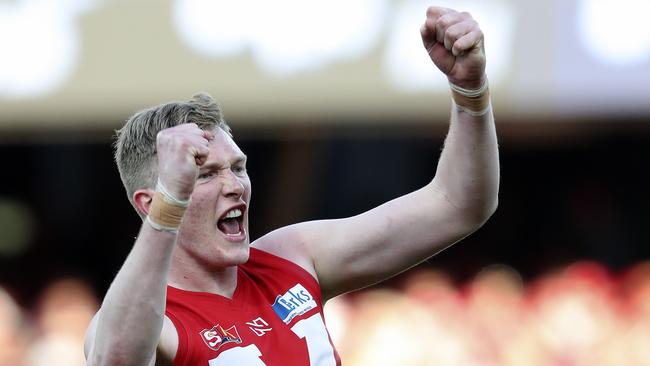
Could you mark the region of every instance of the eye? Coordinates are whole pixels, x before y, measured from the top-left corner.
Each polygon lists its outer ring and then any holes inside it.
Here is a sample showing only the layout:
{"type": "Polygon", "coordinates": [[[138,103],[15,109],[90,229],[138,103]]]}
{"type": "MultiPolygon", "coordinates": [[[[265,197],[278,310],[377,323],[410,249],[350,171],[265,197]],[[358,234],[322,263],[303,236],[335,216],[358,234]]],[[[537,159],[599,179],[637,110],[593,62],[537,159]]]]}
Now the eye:
{"type": "Polygon", "coordinates": [[[233,172],[237,174],[242,174],[246,172],[246,169],[244,165],[236,165],[232,167],[233,172]]]}
{"type": "Polygon", "coordinates": [[[208,179],[212,177],[213,177],[214,173],[212,171],[208,171],[206,172],[200,173],[197,178],[197,179],[202,180],[208,179]]]}

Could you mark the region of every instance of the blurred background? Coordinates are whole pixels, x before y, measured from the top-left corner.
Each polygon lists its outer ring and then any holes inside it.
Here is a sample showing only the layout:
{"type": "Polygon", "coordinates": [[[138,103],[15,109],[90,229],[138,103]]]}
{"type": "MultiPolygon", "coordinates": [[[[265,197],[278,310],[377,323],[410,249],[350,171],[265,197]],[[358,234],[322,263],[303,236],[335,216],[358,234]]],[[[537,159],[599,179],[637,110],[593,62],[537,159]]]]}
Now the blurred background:
{"type": "MultiPolygon", "coordinates": [[[[130,249],[141,222],[128,202],[111,155],[114,132],[136,110],[170,100],[187,100],[194,92],[207,91],[219,101],[248,160],[253,189],[250,236],[254,239],[275,228],[303,220],[351,216],[425,185],[433,176],[447,126],[451,98],[445,80],[422,49],[419,30],[430,2],[417,0],[308,0],[244,1],[176,0],[0,0],[0,266],[0,365],[82,365],[81,341],[87,324],[130,249]]],[[[502,178],[499,210],[477,233],[415,268],[380,285],[330,301],[325,319],[346,365],[650,365],[650,216],[646,207],[650,200],[650,27],[646,27],[647,0],[443,1],[434,4],[471,12],[484,29],[492,95],[500,142],[502,178]]]]}

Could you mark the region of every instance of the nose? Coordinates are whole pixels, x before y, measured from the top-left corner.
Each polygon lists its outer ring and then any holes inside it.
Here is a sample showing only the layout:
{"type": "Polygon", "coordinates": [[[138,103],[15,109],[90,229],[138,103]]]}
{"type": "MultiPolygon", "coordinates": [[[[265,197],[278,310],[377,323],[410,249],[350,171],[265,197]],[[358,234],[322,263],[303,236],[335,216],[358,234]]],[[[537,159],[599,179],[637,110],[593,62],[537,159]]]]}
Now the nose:
{"type": "Polygon", "coordinates": [[[234,173],[230,170],[226,170],[223,181],[222,192],[227,197],[239,198],[243,195],[244,191],[244,185],[234,173]]]}

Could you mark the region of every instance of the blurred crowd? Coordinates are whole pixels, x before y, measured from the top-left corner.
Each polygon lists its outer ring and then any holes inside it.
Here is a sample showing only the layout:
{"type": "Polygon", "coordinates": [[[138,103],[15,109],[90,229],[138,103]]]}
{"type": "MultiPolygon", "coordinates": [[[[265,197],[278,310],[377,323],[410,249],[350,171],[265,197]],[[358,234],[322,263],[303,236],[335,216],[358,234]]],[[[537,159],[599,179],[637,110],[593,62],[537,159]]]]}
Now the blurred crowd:
{"type": "Polygon", "coordinates": [[[17,305],[8,292],[0,287],[0,366],[18,366],[22,365],[39,366],[43,365],[60,366],[86,365],[83,355],[83,338],[85,334],[85,330],[92,317],[99,307],[99,303],[93,291],[84,281],[72,278],[59,280],[49,285],[40,295],[35,308],[28,312],[17,305]]]}
{"type": "MultiPolygon", "coordinates": [[[[325,309],[326,319],[330,332],[345,365],[464,365],[589,366],[608,365],[634,366],[650,365],[650,262],[641,262],[616,275],[600,264],[592,262],[579,262],[553,271],[526,283],[514,269],[499,264],[485,268],[467,283],[457,284],[445,273],[431,269],[421,269],[404,274],[396,285],[373,288],[342,296],[328,302],[325,309]]],[[[82,350],[85,328],[100,304],[91,288],[80,279],[65,279],[53,283],[43,291],[33,309],[23,309],[0,286],[0,365],[85,365],[82,350]]]]}
{"type": "Polygon", "coordinates": [[[446,274],[429,270],[406,276],[403,284],[396,289],[371,290],[333,300],[326,307],[326,319],[333,339],[345,364],[349,366],[370,365],[423,365],[486,366],[490,365],[545,366],[591,366],[608,365],[633,366],[650,365],[650,262],[639,263],[616,275],[609,272],[605,267],[593,262],[579,262],[549,273],[525,284],[516,271],[506,266],[491,266],[483,270],[470,282],[456,287],[446,274]]]}

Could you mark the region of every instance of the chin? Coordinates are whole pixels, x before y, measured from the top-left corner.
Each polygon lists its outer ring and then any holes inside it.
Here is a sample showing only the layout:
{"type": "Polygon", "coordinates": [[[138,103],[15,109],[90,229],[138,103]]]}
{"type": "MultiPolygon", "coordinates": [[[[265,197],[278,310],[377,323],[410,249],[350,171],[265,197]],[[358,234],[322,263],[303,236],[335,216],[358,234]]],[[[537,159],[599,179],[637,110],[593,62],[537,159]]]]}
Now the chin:
{"type": "Polygon", "coordinates": [[[243,264],[247,262],[249,260],[250,252],[250,248],[247,246],[244,252],[243,250],[238,257],[238,261],[237,265],[243,264]]]}
{"type": "Polygon", "coordinates": [[[231,248],[228,250],[221,253],[221,257],[227,262],[226,265],[230,266],[234,266],[243,264],[247,262],[249,258],[250,254],[250,249],[249,245],[244,245],[246,246],[242,246],[235,248],[231,248]]]}

